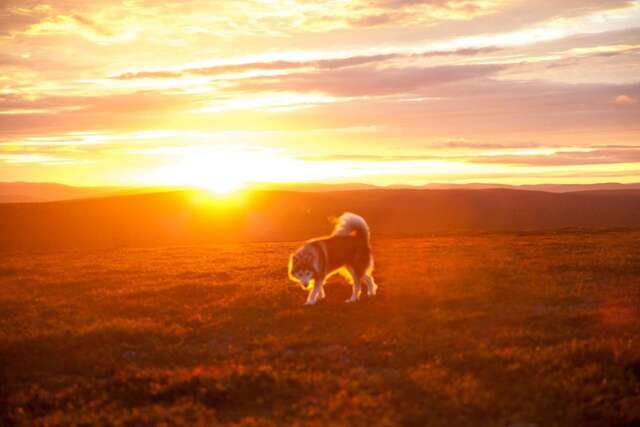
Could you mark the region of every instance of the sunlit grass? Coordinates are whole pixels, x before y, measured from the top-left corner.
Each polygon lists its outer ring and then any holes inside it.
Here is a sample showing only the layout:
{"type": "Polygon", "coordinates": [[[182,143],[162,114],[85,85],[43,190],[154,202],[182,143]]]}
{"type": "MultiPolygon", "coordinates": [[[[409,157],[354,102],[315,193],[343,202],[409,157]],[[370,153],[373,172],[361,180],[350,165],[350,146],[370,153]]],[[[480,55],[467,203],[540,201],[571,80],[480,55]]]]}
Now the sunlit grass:
{"type": "MultiPolygon", "coordinates": [[[[640,420],[640,348],[637,343],[640,320],[637,280],[640,262],[639,231],[592,233],[495,234],[373,241],[380,295],[353,305],[343,304],[351,289],[337,277],[327,285],[327,299],[310,309],[302,307],[306,294],[287,280],[286,259],[296,242],[32,253],[4,253],[0,273],[0,425],[249,425],[524,426],[636,426],[640,420]]],[[[230,198],[201,193],[203,199],[220,202],[230,198]]]]}

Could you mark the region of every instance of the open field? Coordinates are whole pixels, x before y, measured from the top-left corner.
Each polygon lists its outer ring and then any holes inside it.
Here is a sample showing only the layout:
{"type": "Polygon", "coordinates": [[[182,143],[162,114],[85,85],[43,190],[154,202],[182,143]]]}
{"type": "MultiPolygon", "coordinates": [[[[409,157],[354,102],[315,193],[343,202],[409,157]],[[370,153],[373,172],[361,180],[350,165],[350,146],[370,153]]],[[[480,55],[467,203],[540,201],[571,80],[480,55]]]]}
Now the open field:
{"type": "Polygon", "coordinates": [[[54,252],[4,252],[0,270],[0,425],[155,424],[162,421],[188,425],[359,425],[454,426],[475,425],[508,426],[640,426],[640,231],[593,233],[530,233],[378,240],[374,242],[380,296],[351,306],[343,303],[351,290],[337,277],[327,285],[327,299],[313,307],[302,307],[306,295],[286,278],[286,257],[296,243],[263,243],[202,246],[54,252]]]}

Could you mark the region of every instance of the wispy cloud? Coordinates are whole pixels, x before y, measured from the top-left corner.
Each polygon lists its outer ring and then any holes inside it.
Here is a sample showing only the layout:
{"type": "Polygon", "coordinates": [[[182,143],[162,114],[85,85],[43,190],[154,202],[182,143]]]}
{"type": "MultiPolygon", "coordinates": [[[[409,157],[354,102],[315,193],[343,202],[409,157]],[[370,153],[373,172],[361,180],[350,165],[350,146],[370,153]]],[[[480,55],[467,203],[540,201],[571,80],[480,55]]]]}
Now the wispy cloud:
{"type": "Polygon", "coordinates": [[[13,164],[17,165],[24,164],[29,164],[59,166],[86,163],[86,160],[81,160],[40,154],[22,153],[19,154],[15,153],[4,154],[0,153],[0,162],[3,162],[7,164],[13,164]]]}
{"type": "Polygon", "coordinates": [[[627,95],[621,94],[623,95],[617,95],[613,100],[614,103],[621,106],[629,106],[637,104],[637,99],[634,97],[627,95]]]}
{"type": "Polygon", "coordinates": [[[563,151],[558,151],[545,155],[492,156],[478,157],[470,160],[477,163],[506,164],[515,165],[542,166],[592,165],[601,164],[605,164],[640,163],[640,150],[636,147],[629,148],[611,148],[563,151]]]}
{"type": "Polygon", "coordinates": [[[547,167],[555,166],[608,165],[635,163],[640,163],[640,147],[634,146],[627,146],[613,147],[609,146],[581,148],[577,147],[559,147],[554,149],[544,148],[542,144],[529,144],[539,149],[524,148],[520,146],[508,146],[501,144],[467,144],[476,151],[471,154],[460,155],[453,154],[443,155],[434,150],[428,153],[404,154],[333,154],[322,156],[302,156],[301,159],[312,161],[332,161],[385,162],[415,162],[448,161],[500,165],[538,166],[547,167]],[[495,154],[497,150],[511,153],[509,154],[495,154]]]}
{"type": "Polygon", "coordinates": [[[364,55],[301,61],[293,61],[281,60],[262,62],[253,62],[233,63],[200,67],[187,68],[179,70],[151,70],[121,73],[110,78],[124,80],[151,78],[177,78],[188,75],[195,75],[216,76],[228,74],[237,74],[252,71],[294,71],[302,69],[317,70],[331,70],[373,64],[385,63],[391,60],[423,58],[445,56],[471,56],[499,51],[499,47],[487,47],[452,49],[448,50],[433,50],[420,53],[392,53],[372,55],[364,55]]]}
{"type": "Polygon", "coordinates": [[[448,66],[424,68],[415,67],[374,69],[373,68],[340,70],[290,74],[279,76],[259,77],[236,80],[228,86],[228,90],[246,92],[283,90],[284,91],[313,92],[320,92],[337,96],[374,96],[404,93],[425,87],[456,81],[481,77],[494,74],[503,68],[497,65],[470,65],[468,66],[448,66]]]}

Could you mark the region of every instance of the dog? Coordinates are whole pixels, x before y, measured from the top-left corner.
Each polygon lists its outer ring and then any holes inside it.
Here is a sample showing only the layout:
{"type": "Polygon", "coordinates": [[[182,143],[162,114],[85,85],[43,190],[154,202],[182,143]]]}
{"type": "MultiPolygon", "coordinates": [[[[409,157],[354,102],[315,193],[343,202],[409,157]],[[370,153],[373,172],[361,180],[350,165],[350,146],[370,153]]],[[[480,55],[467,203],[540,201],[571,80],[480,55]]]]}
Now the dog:
{"type": "Polygon", "coordinates": [[[362,283],[366,284],[368,297],[376,295],[378,287],[373,278],[372,274],[374,265],[370,243],[370,230],[365,220],[360,216],[348,212],[341,215],[337,220],[333,232],[328,236],[309,240],[290,255],[288,269],[290,279],[298,283],[305,290],[309,292],[305,305],[313,305],[320,299],[325,298],[324,283],[332,275],[337,273],[343,275],[352,284],[352,296],[345,302],[350,303],[357,302],[360,296],[362,283]]]}

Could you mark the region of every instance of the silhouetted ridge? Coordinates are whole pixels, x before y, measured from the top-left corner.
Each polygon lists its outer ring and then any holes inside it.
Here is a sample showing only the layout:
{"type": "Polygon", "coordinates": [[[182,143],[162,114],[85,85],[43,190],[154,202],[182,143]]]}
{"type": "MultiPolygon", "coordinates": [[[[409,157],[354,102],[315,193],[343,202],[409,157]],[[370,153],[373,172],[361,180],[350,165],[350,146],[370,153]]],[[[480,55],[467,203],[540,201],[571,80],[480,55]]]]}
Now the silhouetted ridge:
{"type": "Polygon", "coordinates": [[[224,199],[189,191],[43,203],[21,203],[0,205],[0,248],[58,248],[169,245],[238,241],[272,241],[299,240],[328,233],[332,230],[328,219],[348,210],[363,216],[371,227],[373,239],[385,236],[414,236],[437,232],[448,232],[583,228],[640,227],[640,191],[604,191],[565,193],[553,193],[504,189],[476,190],[383,190],[372,190],[313,193],[282,191],[256,191],[224,199]]]}

